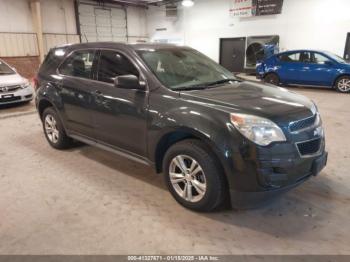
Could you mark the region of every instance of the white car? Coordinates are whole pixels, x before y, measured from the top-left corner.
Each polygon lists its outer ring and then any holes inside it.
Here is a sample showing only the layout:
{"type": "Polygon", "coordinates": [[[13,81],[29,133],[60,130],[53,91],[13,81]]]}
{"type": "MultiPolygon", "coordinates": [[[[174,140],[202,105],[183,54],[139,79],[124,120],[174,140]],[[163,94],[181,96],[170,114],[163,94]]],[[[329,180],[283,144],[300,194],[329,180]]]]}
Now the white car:
{"type": "Polygon", "coordinates": [[[15,69],[11,67],[7,64],[4,61],[0,60],[0,105],[13,103],[24,102],[28,102],[32,100],[34,96],[34,90],[29,81],[17,73],[15,69]]]}

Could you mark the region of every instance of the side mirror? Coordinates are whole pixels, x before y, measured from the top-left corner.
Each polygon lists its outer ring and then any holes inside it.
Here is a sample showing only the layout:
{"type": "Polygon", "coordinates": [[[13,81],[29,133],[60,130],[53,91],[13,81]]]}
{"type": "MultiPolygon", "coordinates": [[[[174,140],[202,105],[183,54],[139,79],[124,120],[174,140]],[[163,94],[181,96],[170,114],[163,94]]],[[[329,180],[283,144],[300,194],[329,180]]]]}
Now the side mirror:
{"type": "Polygon", "coordinates": [[[325,61],[324,64],[328,66],[332,66],[335,64],[333,62],[328,60],[329,61],[325,61]]]}
{"type": "Polygon", "coordinates": [[[145,84],[144,86],[143,82],[141,83],[138,77],[134,75],[122,75],[124,76],[119,76],[115,78],[114,83],[115,87],[125,89],[140,89],[144,90],[145,88],[145,84]]]}

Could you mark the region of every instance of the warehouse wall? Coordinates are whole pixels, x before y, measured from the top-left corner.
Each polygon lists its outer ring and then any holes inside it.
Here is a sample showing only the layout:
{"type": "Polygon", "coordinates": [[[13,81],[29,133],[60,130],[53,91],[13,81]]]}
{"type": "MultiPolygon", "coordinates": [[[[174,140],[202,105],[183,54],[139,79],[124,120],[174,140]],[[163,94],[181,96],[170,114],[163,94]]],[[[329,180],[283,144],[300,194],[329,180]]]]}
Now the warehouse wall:
{"type": "Polygon", "coordinates": [[[147,13],[146,9],[142,8],[134,7],[131,6],[127,8],[127,17],[128,37],[128,41],[129,43],[133,43],[143,41],[148,41],[147,22],[147,13]]]}
{"type": "MultiPolygon", "coordinates": [[[[28,0],[0,0],[0,57],[17,68],[20,73],[27,77],[32,77],[35,73],[39,65],[39,53],[37,39],[32,20],[32,15],[29,2],[28,0]]],[[[61,44],[75,42],[79,42],[79,38],[77,35],[73,0],[43,0],[41,4],[42,19],[44,36],[44,47],[46,52],[51,47],[61,44]]]]}
{"type": "Polygon", "coordinates": [[[317,49],[323,49],[331,51],[342,56],[344,51],[346,33],[350,31],[350,17],[348,13],[350,9],[350,0],[284,0],[284,4],[282,14],[262,17],[240,18],[234,18],[230,16],[229,11],[231,5],[230,0],[195,0],[195,6],[191,8],[180,8],[177,19],[170,19],[165,17],[165,12],[163,8],[151,8],[148,12],[148,34],[152,40],[170,39],[172,42],[181,43],[191,46],[203,52],[218,62],[219,56],[219,38],[230,37],[238,37],[256,35],[272,35],[276,34],[280,35],[280,46],[282,50],[302,48],[317,49]],[[155,31],[162,28],[166,28],[166,31],[155,31]]]}

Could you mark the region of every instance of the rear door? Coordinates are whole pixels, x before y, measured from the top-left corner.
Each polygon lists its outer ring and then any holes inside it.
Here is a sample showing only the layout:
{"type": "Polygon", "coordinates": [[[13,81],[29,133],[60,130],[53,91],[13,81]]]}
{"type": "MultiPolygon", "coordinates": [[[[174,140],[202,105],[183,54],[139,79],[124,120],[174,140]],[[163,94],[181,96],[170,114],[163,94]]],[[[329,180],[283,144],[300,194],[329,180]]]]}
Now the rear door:
{"type": "Polygon", "coordinates": [[[304,66],[302,62],[300,60],[301,56],[301,52],[294,52],[290,53],[284,53],[277,56],[278,62],[277,68],[278,66],[277,72],[282,82],[288,84],[298,84],[300,81],[300,75],[302,71],[303,66],[304,66]]]}
{"type": "Polygon", "coordinates": [[[71,53],[58,69],[59,73],[62,78],[61,82],[59,85],[59,91],[62,101],[64,116],[66,119],[67,129],[72,132],[91,138],[94,138],[94,125],[93,121],[94,99],[93,93],[95,89],[95,85],[93,80],[94,76],[94,69],[96,66],[96,52],[93,49],[81,50],[71,53]]]}
{"type": "Polygon", "coordinates": [[[136,75],[141,79],[140,73],[132,59],[120,51],[116,50],[101,50],[100,55],[98,68],[97,81],[94,86],[95,90],[95,103],[96,110],[94,114],[96,126],[97,139],[101,142],[115,147],[122,150],[134,153],[139,156],[146,156],[146,126],[148,103],[148,91],[136,89],[123,89],[115,87],[114,80],[117,76],[126,75],[136,75]]]}

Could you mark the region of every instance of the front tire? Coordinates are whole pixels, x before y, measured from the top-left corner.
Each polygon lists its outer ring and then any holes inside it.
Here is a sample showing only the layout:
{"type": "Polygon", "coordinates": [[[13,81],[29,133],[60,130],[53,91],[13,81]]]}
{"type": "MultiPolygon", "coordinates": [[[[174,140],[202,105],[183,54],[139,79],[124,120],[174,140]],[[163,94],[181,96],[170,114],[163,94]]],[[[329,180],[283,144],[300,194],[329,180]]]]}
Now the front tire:
{"type": "Polygon", "coordinates": [[[339,78],[338,78],[335,84],[335,87],[338,92],[345,93],[349,93],[350,91],[350,76],[344,76],[339,78]]]}
{"type": "Polygon", "coordinates": [[[264,82],[267,83],[278,86],[280,84],[280,80],[278,75],[274,73],[271,73],[267,74],[264,78],[264,82]]]}
{"type": "Polygon", "coordinates": [[[42,116],[43,126],[44,131],[46,139],[53,148],[58,149],[65,149],[71,146],[72,142],[72,140],[67,136],[62,123],[56,111],[52,107],[48,107],[50,108],[45,109],[42,116]]]}
{"type": "Polygon", "coordinates": [[[190,140],[180,141],[174,145],[166,152],[163,163],[163,169],[165,177],[165,181],[171,194],[172,194],[176,201],[185,207],[197,211],[208,212],[214,210],[223,204],[226,196],[226,186],[223,172],[216,158],[210,151],[205,144],[198,140],[190,140]]]}

